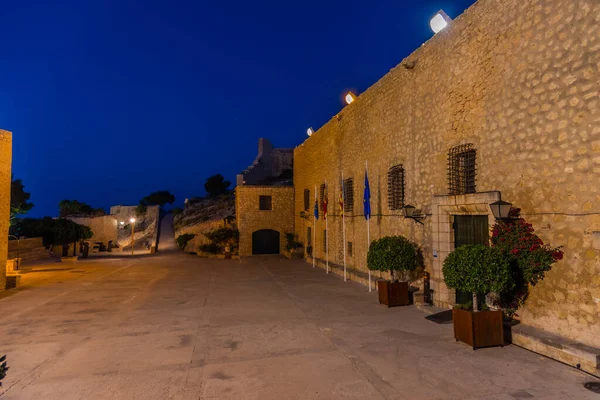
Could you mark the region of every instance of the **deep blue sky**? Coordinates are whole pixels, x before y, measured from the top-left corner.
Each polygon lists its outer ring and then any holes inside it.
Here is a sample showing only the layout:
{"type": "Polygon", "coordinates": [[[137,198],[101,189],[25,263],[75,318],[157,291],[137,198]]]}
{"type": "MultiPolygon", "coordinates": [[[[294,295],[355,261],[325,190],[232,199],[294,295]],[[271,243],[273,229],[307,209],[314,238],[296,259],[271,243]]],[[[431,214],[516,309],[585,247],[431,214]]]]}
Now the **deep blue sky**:
{"type": "Polygon", "coordinates": [[[475,0],[305,1],[141,1],[119,0],[87,1],[0,1],[0,128],[13,131],[13,173],[24,181],[35,205],[29,216],[56,215],[59,200],[75,199],[106,208],[114,204],[133,204],[154,190],[171,190],[181,203],[185,197],[204,194],[203,183],[207,176],[220,172],[233,182],[235,174],[251,163],[256,154],[258,137],[268,137],[276,147],[293,147],[304,141],[307,127],[318,128],[341,109],[340,94],[349,87],[362,92],[433,35],[428,26],[429,17],[442,8],[454,19],[475,0]]]}

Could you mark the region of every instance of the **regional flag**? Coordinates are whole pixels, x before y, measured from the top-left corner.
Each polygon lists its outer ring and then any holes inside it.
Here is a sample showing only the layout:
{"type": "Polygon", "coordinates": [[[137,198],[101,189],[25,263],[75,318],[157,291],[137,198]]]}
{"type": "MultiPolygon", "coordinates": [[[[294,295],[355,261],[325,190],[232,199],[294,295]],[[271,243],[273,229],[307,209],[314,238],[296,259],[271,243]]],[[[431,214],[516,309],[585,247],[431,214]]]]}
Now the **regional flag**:
{"type": "Polygon", "coordinates": [[[327,208],[328,204],[327,195],[327,189],[325,189],[323,197],[322,212],[323,210],[323,218],[326,219],[328,214],[327,208]]]}
{"type": "Polygon", "coordinates": [[[342,189],[339,194],[339,212],[343,219],[344,216],[344,206],[343,193],[343,189],[342,189]]]}
{"type": "Polygon", "coordinates": [[[371,212],[370,201],[370,190],[368,178],[368,174],[367,170],[365,170],[365,174],[364,193],[363,200],[364,216],[366,220],[370,219],[371,212]]]}

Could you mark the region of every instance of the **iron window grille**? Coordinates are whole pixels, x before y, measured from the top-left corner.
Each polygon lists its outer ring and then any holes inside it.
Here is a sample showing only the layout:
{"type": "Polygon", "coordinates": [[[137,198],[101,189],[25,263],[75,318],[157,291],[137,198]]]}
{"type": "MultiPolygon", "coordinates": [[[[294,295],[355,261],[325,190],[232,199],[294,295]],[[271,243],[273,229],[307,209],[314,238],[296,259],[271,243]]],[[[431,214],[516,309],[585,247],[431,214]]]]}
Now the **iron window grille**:
{"type": "Polygon", "coordinates": [[[465,144],[451,148],[448,154],[448,191],[449,195],[456,195],[467,194],[476,192],[476,151],[472,144],[465,144]]]}
{"type": "Polygon", "coordinates": [[[403,208],[405,204],[404,202],[405,198],[405,177],[403,165],[399,164],[391,167],[388,171],[388,205],[390,210],[399,210],[403,208]]]}
{"type": "Polygon", "coordinates": [[[272,210],[272,196],[264,195],[260,195],[259,198],[259,210],[272,210]]]}
{"type": "Polygon", "coordinates": [[[307,211],[310,209],[310,191],[309,189],[305,189],[304,192],[304,210],[307,211]]]}
{"type": "Polygon", "coordinates": [[[343,190],[344,204],[344,212],[352,212],[353,210],[353,179],[349,178],[344,180],[343,190]]]}

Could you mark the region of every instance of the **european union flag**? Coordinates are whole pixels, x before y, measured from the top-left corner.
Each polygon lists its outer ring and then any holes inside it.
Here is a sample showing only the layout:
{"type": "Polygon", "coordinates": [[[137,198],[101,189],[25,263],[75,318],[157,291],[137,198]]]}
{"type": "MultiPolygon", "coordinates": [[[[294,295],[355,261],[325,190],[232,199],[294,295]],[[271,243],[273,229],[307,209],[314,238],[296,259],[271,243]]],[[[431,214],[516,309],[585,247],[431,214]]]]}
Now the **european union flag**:
{"type": "Polygon", "coordinates": [[[368,173],[366,169],[365,171],[364,196],[363,198],[364,216],[366,220],[370,219],[371,212],[370,201],[370,190],[368,178],[368,173]]]}
{"type": "Polygon", "coordinates": [[[314,212],[314,216],[317,221],[319,219],[318,202],[315,198],[314,212]]]}

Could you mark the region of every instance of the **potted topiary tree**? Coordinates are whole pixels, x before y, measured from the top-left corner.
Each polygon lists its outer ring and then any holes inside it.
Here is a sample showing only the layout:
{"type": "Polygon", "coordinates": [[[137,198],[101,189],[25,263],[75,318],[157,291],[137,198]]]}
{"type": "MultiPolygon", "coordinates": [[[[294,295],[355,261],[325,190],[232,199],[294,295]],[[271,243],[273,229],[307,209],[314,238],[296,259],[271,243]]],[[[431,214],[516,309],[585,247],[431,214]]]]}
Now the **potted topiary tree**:
{"type": "Polygon", "coordinates": [[[405,281],[399,282],[394,275],[394,271],[403,271],[401,272],[414,271],[418,266],[419,254],[417,246],[402,236],[386,236],[372,242],[370,245],[367,258],[368,267],[370,270],[381,271],[390,273],[390,281],[380,280],[378,282],[379,300],[380,304],[384,304],[389,307],[407,305],[409,304],[409,299],[408,282],[405,281]]]}
{"type": "Polygon", "coordinates": [[[455,306],[452,312],[453,316],[454,332],[455,339],[471,345],[475,349],[481,347],[500,346],[504,345],[503,322],[503,314],[501,310],[494,311],[490,310],[484,305],[483,310],[479,309],[479,299],[491,292],[499,293],[508,290],[514,286],[512,279],[509,262],[499,249],[489,247],[482,245],[464,245],[456,249],[446,257],[443,267],[443,273],[445,282],[448,287],[472,293],[473,297],[472,304],[455,306]]]}

